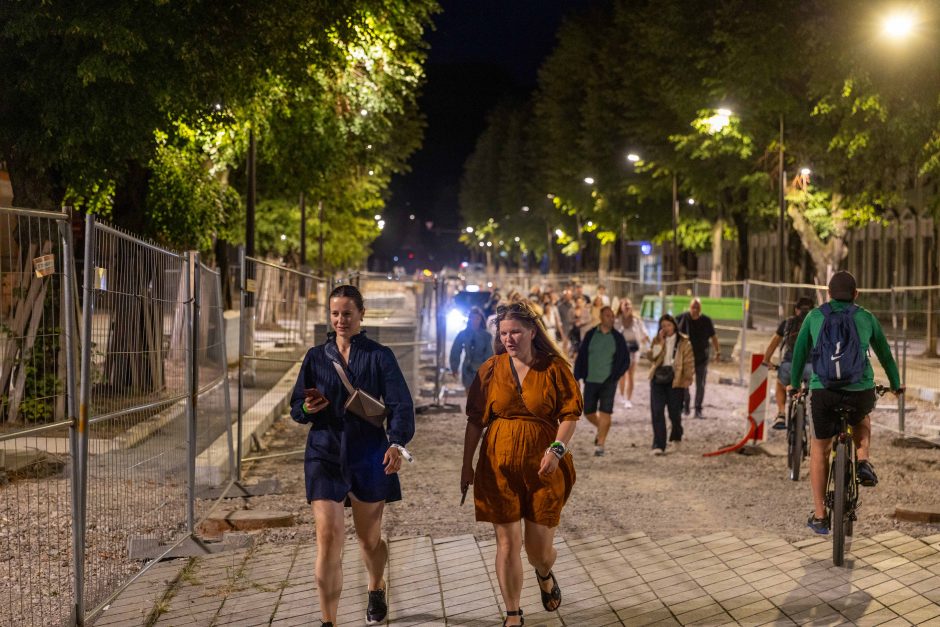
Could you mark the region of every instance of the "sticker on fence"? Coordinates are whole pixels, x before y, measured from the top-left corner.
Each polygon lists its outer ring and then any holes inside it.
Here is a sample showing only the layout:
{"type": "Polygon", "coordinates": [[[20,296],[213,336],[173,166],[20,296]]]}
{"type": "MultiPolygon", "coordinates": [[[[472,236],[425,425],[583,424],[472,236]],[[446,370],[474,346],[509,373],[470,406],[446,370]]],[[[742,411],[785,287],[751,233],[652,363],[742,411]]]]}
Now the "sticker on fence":
{"type": "Polygon", "coordinates": [[[107,268],[95,267],[94,272],[94,278],[93,289],[101,291],[107,291],[107,268]]]}
{"type": "Polygon", "coordinates": [[[41,278],[55,274],[55,255],[51,254],[47,254],[33,259],[33,264],[36,276],[36,277],[41,278]]]}
{"type": "Polygon", "coordinates": [[[245,284],[245,291],[251,293],[256,292],[256,281],[253,279],[246,279],[245,284]]]}

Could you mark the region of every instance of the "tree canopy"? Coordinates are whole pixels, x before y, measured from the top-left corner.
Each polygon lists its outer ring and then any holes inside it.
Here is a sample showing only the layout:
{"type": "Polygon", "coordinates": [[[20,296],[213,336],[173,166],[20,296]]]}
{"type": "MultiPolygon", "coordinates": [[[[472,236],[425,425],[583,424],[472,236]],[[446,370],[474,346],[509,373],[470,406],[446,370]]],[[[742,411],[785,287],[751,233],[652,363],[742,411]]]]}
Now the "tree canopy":
{"type": "Polygon", "coordinates": [[[544,226],[557,231],[556,249],[564,254],[586,253],[604,265],[603,244],[621,238],[672,241],[672,178],[679,183],[680,246],[693,252],[708,249],[702,234],[710,230],[713,251],[730,235],[740,248],[738,278],[747,277],[747,232],[774,226],[780,183],[778,156],[782,123],[790,221],[819,267],[822,259],[837,266],[846,252],[839,243],[848,225],[887,219],[905,209],[938,212],[937,196],[923,193],[937,178],[940,158],[940,56],[937,52],[940,15],[922,14],[911,38],[904,43],[887,41],[880,29],[883,16],[848,0],[793,2],[785,0],[621,0],[569,19],[559,30],[557,48],[543,64],[531,102],[495,111],[475,153],[468,161],[463,186],[475,192],[462,195],[461,211],[468,225],[476,227],[487,214],[468,198],[497,200],[491,189],[498,184],[476,162],[496,160],[487,167],[501,173],[513,158],[504,144],[499,155],[485,154],[485,138],[510,118],[522,125],[529,171],[514,184],[532,203],[552,192],[556,202],[537,216],[543,227],[529,223],[524,230],[503,232],[503,239],[532,247],[544,237],[544,226]],[[812,176],[797,176],[801,168],[810,168],[812,176]],[[588,221],[598,227],[586,233],[588,221]]]}
{"type": "MultiPolygon", "coordinates": [[[[167,2],[52,2],[27,0],[0,5],[0,71],[5,79],[0,111],[0,158],[9,169],[17,205],[56,208],[63,202],[100,213],[170,245],[207,249],[216,236],[239,242],[245,162],[250,129],[258,136],[258,196],[271,202],[297,201],[300,191],[328,206],[331,219],[354,239],[363,257],[378,228],[359,219],[383,204],[390,175],[404,170],[407,157],[420,144],[423,123],[415,102],[424,77],[424,33],[437,6],[433,0],[335,0],[325,1],[273,0],[261,3],[167,2]]],[[[268,218],[259,210],[259,224],[268,218]]]]}

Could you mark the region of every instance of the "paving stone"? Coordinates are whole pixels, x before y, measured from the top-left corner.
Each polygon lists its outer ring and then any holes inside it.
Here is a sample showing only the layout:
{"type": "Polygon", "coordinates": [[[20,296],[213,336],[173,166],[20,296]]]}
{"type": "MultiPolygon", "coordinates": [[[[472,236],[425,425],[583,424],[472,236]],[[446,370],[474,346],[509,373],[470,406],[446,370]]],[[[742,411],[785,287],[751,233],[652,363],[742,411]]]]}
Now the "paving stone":
{"type": "MultiPolygon", "coordinates": [[[[741,539],[727,532],[698,537],[683,535],[656,541],[640,531],[608,539],[599,535],[586,538],[555,538],[559,557],[555,567],[566,599],[559,613],[542,612],[538,590],[528,570],[521,600],[531,625],[595,627],[619,625],[910,624],[940,624],[940,552],[927,542],[896,532],[852,540],[846,568],[832,567],[830,540],[812,537],[794,544],[769,536],[741,539]]],[[[200,558],[191,569],[192,576],[177,582],[170,608],[157,619],[157,625],[191,624],[200,627],[215,625],[307,625],[320,614],[313,573],[316,551],[314,542],[288,546],[266,545],[254,549],[200,558]]],[[[469,627],[495,627],[501,624],[501,600],[494,570],[495,542],[465,535],[446,538],[413,537],[389,540],[389,572],[390,624],[399,627],[462,625],[469,627]]],[[[140,625],[184,565],[180,563],[155,566],[115,601],[97,622],[108,627],[140,625]]],[[[355,539],[348,539],[344,556],[345,583],[338,620],[353,624],[361,622],[367,579],[355,539]]]]}

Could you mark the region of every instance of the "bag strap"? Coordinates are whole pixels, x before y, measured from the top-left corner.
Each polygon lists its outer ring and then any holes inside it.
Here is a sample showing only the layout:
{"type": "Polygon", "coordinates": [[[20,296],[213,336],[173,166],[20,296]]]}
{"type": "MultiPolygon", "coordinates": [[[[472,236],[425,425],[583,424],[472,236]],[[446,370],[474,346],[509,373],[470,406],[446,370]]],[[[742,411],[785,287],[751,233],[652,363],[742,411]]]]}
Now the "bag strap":
{"type": "Polygon", "coordinates": [[[509,362],[512,373],[516,383],[517,391],[522,395],[522,389],[521,382],[511,356],[509,356],[509,362]]]}
{"type": "Polygon", "coordinates": [[[344,386],[350,395],[355,394],[355,388],[351,384],[347,376],[346,376],[344,368],[340,364],[335,361],[333,361],[334,366],[344,386]]]}

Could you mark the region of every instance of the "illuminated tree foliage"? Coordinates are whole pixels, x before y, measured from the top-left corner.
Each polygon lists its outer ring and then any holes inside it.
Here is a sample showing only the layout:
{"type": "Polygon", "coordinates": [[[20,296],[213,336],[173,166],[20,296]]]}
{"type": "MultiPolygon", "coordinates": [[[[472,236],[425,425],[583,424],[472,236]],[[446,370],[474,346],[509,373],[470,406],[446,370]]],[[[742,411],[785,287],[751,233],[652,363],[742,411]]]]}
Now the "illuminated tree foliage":
{"type": "MultiPolygon", "coordinates": [[[[543,64],[526,125],[532,164],[526,187],[556,194],[557,201],[543,219],[566,234],[557,240],[565,254],[586,253],[603,266],[602,248],[583,232],[590,220],[605,237],[651,238],[670,242],[672,179],[678,177],[680,199],[695,198],[695,206],[681,205],[679,234],[682,248],[697,251],[708,250],[701,236],[709,228],[713,253],[729,238],[739,249],[739,266],[728,273],[746,278],[748,232],[775,226],[779,180],[778,161],[780,122],[784,121],[785,170],[788,175],[789,221],[816,264],[838,265],[846,253],[840,241],[849,225],[892,219],[905,210],[938,215],[938,197],[932,190],[940,172],[940,17],[923,4],[913,36],[902,42],[888,42],[880,30],[885,8],[843,0],[795,2],[786,0],[619,0],[604,8],[571,18],[559,31],[557,48],[543,64]],[[731,110],[721,125],[714,122],[719,108],[731,110]],[[803,166],[813,169],[809,181],[796,176],[803,166]],[[643,158],[634,164],[625,159],[630,152],[643,158]]],[[[469,167],[463,184],[483,188],[490,183],[469,167]]],[[[789,261],[794,270],[803,261],[800,254],[789,261]]],[[[463,207],[468,224],[478,217],[463,207]]]]}
{"type": "MultiPolygon", "coordinates": [[[[10,172],[17,205],[54,209],[64,201],[106,215],[121,224],[174,246],[208,248],[217,236],[237,243],[243,217],[233,189],[245,194],[244,166],[250,128],[259,141],[259,196],[270,201],[296,202],[300,191],[328,206],[331,222],[360,254],[335,263],[358,263],[379,230],[359,218],[383,204],[390,175],[404,170],[406,157],[419,146],[423,124],[415,103],[423,79],[424,33],[437,6],[434,1],[368,0],[273,0],[261,3],[169,2],[51,2],[30,0],[0,4],[0,73],[4,78],[4,95],[0,103],[0,157],[10,172]]],[[[259,226],[268,218],[259,210],[259,226]]]]}

